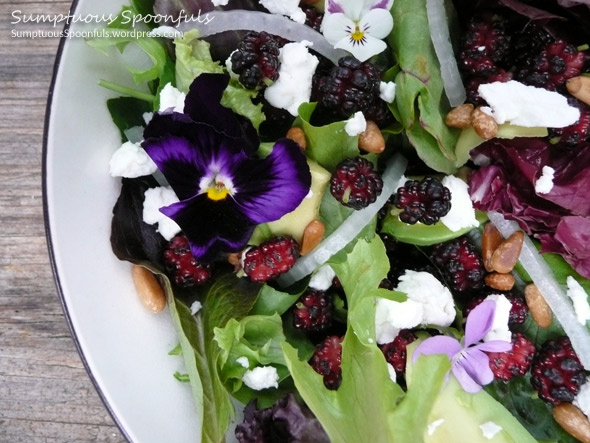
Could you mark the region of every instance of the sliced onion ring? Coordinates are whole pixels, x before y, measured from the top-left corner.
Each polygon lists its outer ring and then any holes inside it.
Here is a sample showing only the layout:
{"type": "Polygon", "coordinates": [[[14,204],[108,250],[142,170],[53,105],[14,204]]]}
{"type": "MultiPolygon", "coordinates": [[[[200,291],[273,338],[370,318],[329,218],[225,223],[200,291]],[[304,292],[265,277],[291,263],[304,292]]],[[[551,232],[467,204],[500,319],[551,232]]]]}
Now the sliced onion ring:
{"type": "Polygon", "coordinates": [[[450,37],[448,20],[445,9],[444,0],[427,0],[426,4],[428,21],[431,38],[440,66],[445,92],[451,106],[454,107],[464,103],[466,96],[465,89],[461,78],[452,46],[450,37]]]}
{"type": "Polygon", "coordinates": [[[263,30],[268,33],[280,36],[288,40],[297,42],[305,40],[312,42],[311,48],[337,65],[338,59],[346,55],[345,51],[334,48],[320,33],[305,25],[297,23],[283,16],[256,11],[236,10],[229,11],[212,11],[207,13],[211,19],[208,23],[194,22],[185,22],[178,25],[177,29],[184,32],[197,28],[202,38],[228,31],[258,31],[263,30]]]}
{"type": "Polygon", "coordinates": [[[334,255],[350,243],[377,214],[380,209],[384,206],[389,198],[396,190],[400,179],[406,168],[407,160],[399,153],[390,159],[382,176],[383,188],[381,193],[374,203],[361,210],[354,212],[330,235],[325,239],[313,250],[299,259],[289,271],[278,278],[278,283],[283,287],[287,287],[302,279],[324,264],[334,255]]]}
{"type": "MultiPolygon", "coordinates": [[[[564,291],[555,279],[552,271],[529,237],[525,236],[523,247],[519,260],[549,305],[555,316],[570,339],[572,346],[580,360],[586,370],[590,370],[590,331],[578,321],[573,307],[564,291]]],[[[499,213],[492,211],[487,216],[505,238],[521,229],[516,222],[507,220],[499,213]]]]}

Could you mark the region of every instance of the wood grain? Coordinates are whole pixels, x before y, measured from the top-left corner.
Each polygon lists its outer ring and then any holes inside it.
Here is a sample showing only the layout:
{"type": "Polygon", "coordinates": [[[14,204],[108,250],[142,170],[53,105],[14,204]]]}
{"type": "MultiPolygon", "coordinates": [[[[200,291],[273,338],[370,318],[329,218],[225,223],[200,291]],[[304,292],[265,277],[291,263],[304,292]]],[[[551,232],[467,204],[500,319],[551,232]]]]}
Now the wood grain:
{"type": "Polygon", "coordinates": [[[12,11],[19,10],[24,14],[66,14],[70,8],[70,2],[49,0],[41,1],[21,0],[17,2],[0,0],[0,219],[2,228],[0,232],[0,442],[18,443],[89,442],[125,442],[96,392],[77,353],[60,305],[50,266],[45,237],[42,198],[42,148],[45,108],[59,40],[55,38],[28,39],[12,37],[12,30],[52,30],[51,24],[13,24],[12,11]]]}

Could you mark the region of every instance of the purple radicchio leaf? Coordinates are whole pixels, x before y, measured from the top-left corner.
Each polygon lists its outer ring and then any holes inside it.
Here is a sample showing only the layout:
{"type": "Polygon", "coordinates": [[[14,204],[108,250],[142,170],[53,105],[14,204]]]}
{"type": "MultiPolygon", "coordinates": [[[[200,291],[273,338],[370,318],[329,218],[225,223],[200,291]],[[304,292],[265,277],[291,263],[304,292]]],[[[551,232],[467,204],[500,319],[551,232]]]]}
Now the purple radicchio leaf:
{"type": "Polygon", "coordinates": [[[120,195],[113,209],[113,217],[111,227],[111,243],[113,251],[117,258],[135,263],[148,262],[163,270],[163,265],[161,261],[161,253],[167,242],[156,230],[156,226],[143,223],[143,208],[144,194],[146,190],[159,186],[153,177],[141,177],[133,179],[122,178],[122,186],[120,195]]]}
{"type": "Polygon", "coordinates": [[[251,401],[244,410],[244,421],[236,427],[235,435],[238,441],[242,443],[284,442],[299,443],[328,443],[329,439],[319,422],[305,405],[300,405],[293,394],[289,395],[277,401],[272,407],[260,410],[257,409],[255,400],[251,401]]]}

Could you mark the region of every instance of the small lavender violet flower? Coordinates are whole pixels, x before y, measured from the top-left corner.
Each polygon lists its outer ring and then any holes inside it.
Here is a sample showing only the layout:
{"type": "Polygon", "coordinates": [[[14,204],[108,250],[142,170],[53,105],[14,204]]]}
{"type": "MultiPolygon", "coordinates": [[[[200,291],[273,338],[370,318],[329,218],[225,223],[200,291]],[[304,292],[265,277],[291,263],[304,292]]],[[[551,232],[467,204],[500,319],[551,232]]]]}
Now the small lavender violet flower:
{"type": "Polygon", "coordinates": [[[495,340],[478,344],[492,327],[495,311],[495,302],[491,300],[486,300],[473,309],[467,318],[463,346],[457,339],[447,336],[434,336],[423,341],[414,351],[413,358],[414,363],[420,355],[446,354],[452,363],[451,371],[464,390],[470,393],[476,393],[480,391],[483,385],[487,385],[493,381],[494,377],[493,373],[489,366],[489,356],[484,352],[506,352],[512,350],[512,343],[500,340],[495,340]]]}
{"type": "Polygon", "coordinates": [[[307,161],[298,144],[286,138],[278,140],[268,156],[261,158],[256,154],[259,144],[257,134],[250,122],[219,104],[229,79],[223,74],[201,74],[192,84],[185,100],[184,113],[169,110],[155,114],[145,130],[143,147],[165,177],[180,201],[159,209],[162,213],[174,220],[188,238],[193,255],[199,260],[206,262],[215,259],[219,254],[238,251],[245,246],[256,225],[276,220],[297,208],[308,193],[311,185],[311,175],[307,161]]]}

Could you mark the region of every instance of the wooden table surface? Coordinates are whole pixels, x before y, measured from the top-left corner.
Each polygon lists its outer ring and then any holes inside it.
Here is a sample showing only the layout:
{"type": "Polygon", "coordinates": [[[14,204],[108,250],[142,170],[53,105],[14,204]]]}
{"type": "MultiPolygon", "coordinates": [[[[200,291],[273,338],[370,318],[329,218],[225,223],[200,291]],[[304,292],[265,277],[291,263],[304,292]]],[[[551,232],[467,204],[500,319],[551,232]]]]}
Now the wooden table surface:
{"type": "MultiPolygon", "coordinates": [[[[68,14],[70,1],[46,0],[0,0],[0,220],[2,227],[0,231],[0,443],[107,442],[125,442],[97,394],[77,353],[60,304],[49,261],[45,235],[42,196],[42,156],[45,107],[59,40],[55,38],[30,39],[13,37],[13,31],[24,25],[14,24],[13,10],[26,14],[68,14]]],[[[35,29],[51,30],[51,24],[34,24],[35,29]]]]}

